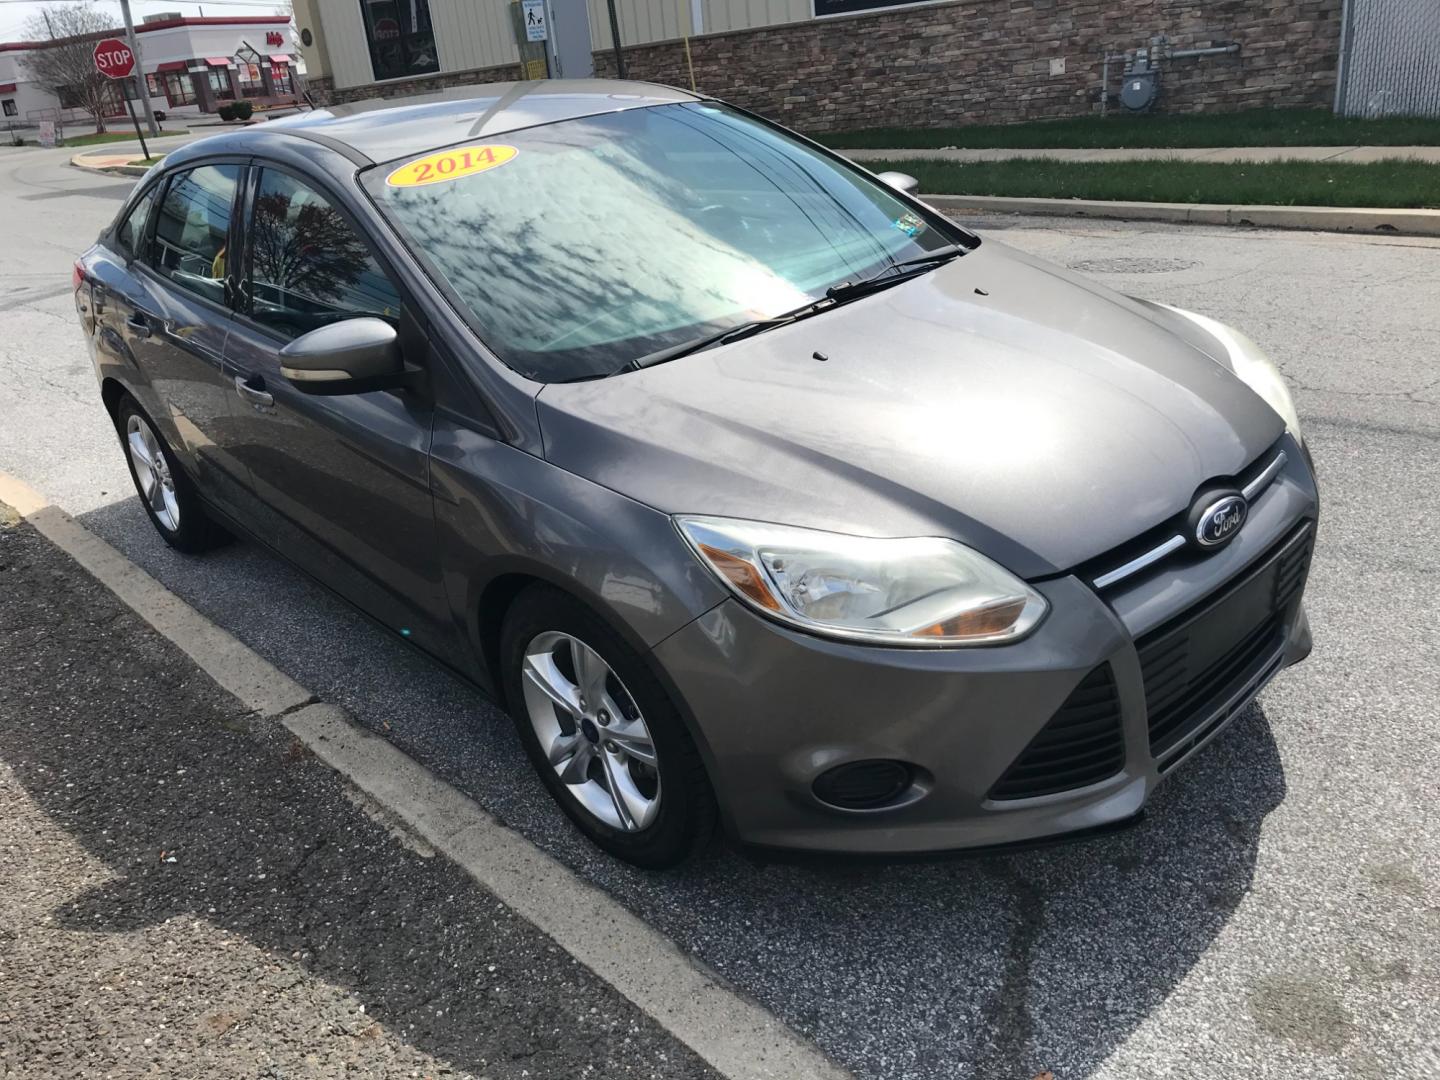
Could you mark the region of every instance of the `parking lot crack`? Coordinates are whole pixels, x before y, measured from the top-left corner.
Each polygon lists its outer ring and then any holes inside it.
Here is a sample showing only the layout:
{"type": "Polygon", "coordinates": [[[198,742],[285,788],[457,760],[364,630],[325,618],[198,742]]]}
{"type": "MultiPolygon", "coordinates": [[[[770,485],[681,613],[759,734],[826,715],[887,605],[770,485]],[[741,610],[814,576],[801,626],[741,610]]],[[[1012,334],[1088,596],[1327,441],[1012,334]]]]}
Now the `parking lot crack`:
{"type": "Polygon", "coordinates": [[[985,1049],[975,1064],[974,1076],[979,1080],[1030,1074],[1025,1069],[1035,1026],[1031,1010],[1031,994],[1035,949],[1045,923],[1045,901],[1039,887],[1026,878],[1008,862],[999,862],[985,867],[986,874],[1006,888],[1015,924],[1008,941],[1002,967],[1000,983],[983,1017],[983,1024],[990,1034],[985,1049]]]}

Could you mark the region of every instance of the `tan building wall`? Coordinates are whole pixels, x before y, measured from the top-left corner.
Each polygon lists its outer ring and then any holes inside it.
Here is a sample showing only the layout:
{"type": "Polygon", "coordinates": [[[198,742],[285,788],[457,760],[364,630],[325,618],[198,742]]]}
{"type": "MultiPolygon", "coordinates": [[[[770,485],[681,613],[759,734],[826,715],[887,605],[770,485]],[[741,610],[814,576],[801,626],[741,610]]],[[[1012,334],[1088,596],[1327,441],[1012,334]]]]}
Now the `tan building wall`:
{"type": "MultiPolygon", "coordinates": [[[[518,54],[511,29],[507,0],[429,0],[441,73],[493,67],[517,62],[518,54]]],[[[297,24],[302,30],[309,24],[315,34],[315,44],[303,53],[312,73],[320,63],[339,89],[375,82],[359,0],[295,0],[297,24]]]]}

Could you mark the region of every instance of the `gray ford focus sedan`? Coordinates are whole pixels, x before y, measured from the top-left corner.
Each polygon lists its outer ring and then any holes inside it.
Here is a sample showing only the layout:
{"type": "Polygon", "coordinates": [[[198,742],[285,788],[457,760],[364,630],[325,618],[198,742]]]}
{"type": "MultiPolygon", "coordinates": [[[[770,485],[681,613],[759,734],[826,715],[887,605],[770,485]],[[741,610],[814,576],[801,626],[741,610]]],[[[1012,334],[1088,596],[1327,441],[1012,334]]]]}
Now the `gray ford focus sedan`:
{"type": "Polygon", "coordinates": [[[1316,483],[1293,406],[1277,368],[1242,334],[1205,316],[1117,294],[958,226],[915,197],[910,177],[873,174],[765,120],[707,98],[653,85],[594,81],[475,86],[427,97],[339,106],[208,138],[167,156],[75,266],[76,309],[143,506],[167,544],[195,554],[242,533],[282,554],[395,634],[477,684],[510,712],[539,776],[577,826],[608,852],[646,867],[677,863],[716,832],[761,848],[882,854],[968,849],[1090,833],[1134,822],[1156,784],[1227,726],[1273,676],[1311,649],[1302,596],[1319,516],[1316,483]]]}

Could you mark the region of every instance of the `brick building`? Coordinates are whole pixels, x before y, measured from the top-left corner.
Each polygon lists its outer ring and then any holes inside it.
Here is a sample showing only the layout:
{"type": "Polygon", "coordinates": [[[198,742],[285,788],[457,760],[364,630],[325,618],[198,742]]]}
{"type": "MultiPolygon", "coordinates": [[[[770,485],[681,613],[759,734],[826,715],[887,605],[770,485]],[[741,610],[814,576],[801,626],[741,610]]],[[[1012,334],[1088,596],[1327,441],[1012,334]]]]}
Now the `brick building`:
{"type": "MultiPolygon", "coordinates": [[[[1126,54],[1142,48],[1160,64],[1158,111],[1230,110],[1253,107],[1330,106],[1335,102],[1343,0],[1028,0],[616,0],[628,77],[702,89],[805,130],[1015,121],[1085,114],[1100,108],[1102,77],[1108,67],[1110,94],[1118,92],[1126,54]]],[[[295,0],[296,18],[313,93],[334,100],[417,93],[454,85],[525,77],[515,0],[295,0]]],[[[544,0],[550,30],[540,70],[567,77],[617,74],[606,0],[544,0]]]]}

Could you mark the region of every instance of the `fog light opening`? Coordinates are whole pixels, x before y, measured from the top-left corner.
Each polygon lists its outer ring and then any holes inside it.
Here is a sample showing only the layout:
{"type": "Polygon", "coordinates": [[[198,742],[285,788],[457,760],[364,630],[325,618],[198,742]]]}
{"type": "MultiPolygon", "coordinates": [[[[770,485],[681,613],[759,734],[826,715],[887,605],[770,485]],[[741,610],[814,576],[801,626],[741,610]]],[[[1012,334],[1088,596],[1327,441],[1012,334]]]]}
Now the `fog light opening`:
{"type": "Polygon", "coordinates": [[[875,759],[851,762],[836,766],[819,775],[813,783],[812,790],[816,798],[830,806],[850,810],[867,810],[883,808],[899,800],[911,787],[915,778],[914,769],[906,763],[894,760],[875,759]]]}

